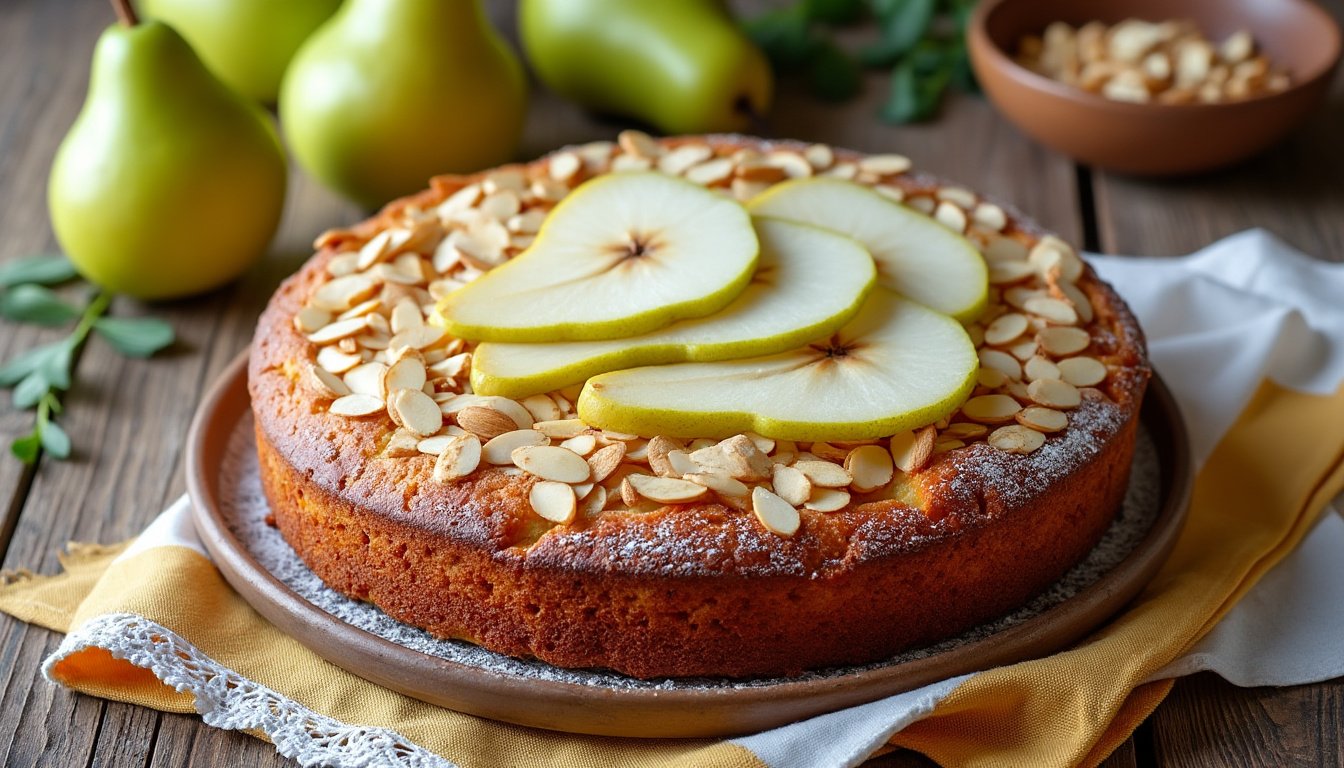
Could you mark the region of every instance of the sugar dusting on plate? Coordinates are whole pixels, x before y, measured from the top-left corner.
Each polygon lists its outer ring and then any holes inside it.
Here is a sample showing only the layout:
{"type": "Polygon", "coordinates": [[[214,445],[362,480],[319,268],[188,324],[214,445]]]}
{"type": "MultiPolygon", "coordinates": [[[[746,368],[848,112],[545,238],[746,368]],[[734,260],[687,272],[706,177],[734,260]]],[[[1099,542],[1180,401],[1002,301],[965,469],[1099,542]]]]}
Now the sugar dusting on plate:
{"type": "Polygon", "coordinates": [[[251,419],[248,415],[234,428],[221,469],[220,511],[231,531],[254,559],[265,569],[307,601],[341,621],[412,650],[502,676],[604,688],[659,690],[692,690],[722,688],[753,688],[838,677],[889,667],[939,654],[986,638],[1024,622],[1079,594],[1115,567],[1139,545],[1160,513],[1161,473],[1157,449],[1150,435],[1140,426],[1129,483],[1122,509],[1089,556],[1043,593],[1018,610],[943,642],[906,652],[877,663],[820,670],[797,677],[746,679],[692,678],[641,680],[605,670],[567,670],[538,661],[504,656],[463,641],[439,639],[422,630],[393,619],[373,605],[353,600],[329,588],[301,561],[276,528],[264,522],[271,511],[262,490],[251,419]]]}

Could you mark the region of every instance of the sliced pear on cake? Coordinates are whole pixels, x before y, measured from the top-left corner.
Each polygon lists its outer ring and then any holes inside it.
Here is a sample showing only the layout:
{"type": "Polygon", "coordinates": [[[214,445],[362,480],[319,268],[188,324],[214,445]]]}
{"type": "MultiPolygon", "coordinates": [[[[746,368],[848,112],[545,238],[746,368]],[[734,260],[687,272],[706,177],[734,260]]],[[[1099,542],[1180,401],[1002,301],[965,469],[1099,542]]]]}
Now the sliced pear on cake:
{"type": "Polygon", "coordinates": [[[546,218],[533,244],[523,253],[442,299],[437,309],[438,321],[454,336],[477,341],[536,342],[622,338],[650,332],[681,319],[709,315],[722,309],[747,287],[757,264],[758,243],[747,211],[735,201],[693,183],[659,172],[610,173],[587,182],[570,193],[546,218]]]}
{"type": "Polygon", "coordinates": [[[708,317],[685,320],[639,337],[603,341],[538,344],[481,343],[474,352],[471,380],[475,393],[519,398],[580,383],[597,374],[625,368],[692,361],[710,361],[766,355],[788,350],[834,333],[856,315],[875,281],[874,263],[868,252],[853,239],[810,225],[757,217],[754,222],[761,249],[758,266],[750,284],[726,309],[708,317]]]}
{"type": "Polygon", "coordinates": [[[931,423],[953,412],[973,389],[977,367],[976,351],[963,327],[952,319],[880,287],[875,288],[854,320],[830,338],[790,352],[751,359],[645,367],[602,374],[589,380],[579,396],[579,416],[584,422],[604,429],[647,436],[692,437],[725,437],[749,431],[777,439],[804,441],[873,439],[931,423]]]}
{"type": "Polygon", "coordinates": [[[767,189],[747,204],[753,214],[782,218],[828,228],[858,240],[871,252],[878,266],[878,283],[908,298],[966,323],[976,318],[985,307],[988,293],[987,269],[983,259],[967,239],[923,215],[886,198],[866,186],[839,179],[818,177],[784,182],[767,189]]]}

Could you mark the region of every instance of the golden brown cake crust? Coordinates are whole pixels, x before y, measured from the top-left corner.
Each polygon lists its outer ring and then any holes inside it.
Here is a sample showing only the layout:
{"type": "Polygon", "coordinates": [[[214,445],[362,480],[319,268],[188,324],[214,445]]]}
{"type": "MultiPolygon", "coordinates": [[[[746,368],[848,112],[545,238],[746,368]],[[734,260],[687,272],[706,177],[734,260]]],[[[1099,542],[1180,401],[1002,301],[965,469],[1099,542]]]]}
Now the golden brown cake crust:
{"type": "MultiPolygon", "coordinates": [[[[1070,427],[1030,455],[1007,454],[982,442],[940,454],[914,479],[924,503],[922,511],[894,500],[863,501],[835,514],[802,509],[799,534],[786,539],[765,530],[750,512],[714,503],[669,507],[646,513],[609,511],[569,526],[549,525],[530,509],[527,492],[535,480],[491,467],[450,485],[432,481],[433,455],[386,459],[379,454],[394,426],[384,414],[355,421],[332,414],[298,383],[297,363],[313,359],[315,347],[294,328],[293,317],[326,276],[325,264],[343,247],[339,234],[277,291],[258,324],[248,372],[263,479],[278,527],[303,560],[332,587],[440,636],[465,638],[504,654],[536,657],[561,667],[606,667],[639,677],[794,674],[810,668],[872,661],[955,633],[1018,606],[1060,577],[1096,544],[1123,497],[1148,370],[1141,333],[1126,307],[1089,267],[1077,283],[1096,309],[1090,354],[1106,363],[1112,374],[1071,413],[1070,427]]],[[[433,206],[465,182],[443,178],[425,193],[397,202],[347,235],[360,238],[381,228],[406,205],[433,206]]],[[[899,181],[906,191],[936,188],[936,179],[908,174],[899,181]]],[[[1033,237],[1040,234],[1014,215],[1007,231],[1033,237]]],[[[718,145],[744,146],[756,140],[716,136],[718,145]]]]}

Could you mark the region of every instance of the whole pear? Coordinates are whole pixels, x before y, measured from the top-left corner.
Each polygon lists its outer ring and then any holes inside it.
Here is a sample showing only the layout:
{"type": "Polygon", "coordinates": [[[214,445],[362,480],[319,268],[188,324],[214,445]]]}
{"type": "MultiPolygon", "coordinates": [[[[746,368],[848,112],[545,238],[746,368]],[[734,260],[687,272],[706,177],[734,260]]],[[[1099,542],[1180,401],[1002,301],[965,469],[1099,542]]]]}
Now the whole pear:
{"type": "Polygon", "coordinates": [[[265,104],[275,104],[284,72],[294,54],[309,35],[338,9],[341,0],[140,0],[137,7],[143,16],[164,21],[181,33],[214,74],[236,91],[265,104]]]}
{"type": "Polygon", "coordinates": [[[638,118],[669,134],[747,130],[755,117],[768,111],[774,89],[771,71],[764,55],[740,30],[720,0],[520,0],[519,30],[528,59],[539,78],[555,92],[598,111],[638,118]]]}
{"type": "Polygon", "coordinates": [[[313,34],[296,55],[282,85],[279,109],[286,136],[298,162],[320,181],[366,207],[376,207],[390,199],[423,188],[431,175],[474,171],[511,160],[520,137],[526,108],[526,81],[519,61],[483,16],[478,0],[347,0],[336,14],[313,34]]]}
{"type": "Polygon", "coordinates": [[[259,106],[230,90],[210,72],[178,33],[162,22],[150,21],[133,26],[115,25],[104,32],[95,47],[87,101],[58,150],[49,179],[48,202],[56,237],[81,273],[98,285],[144,299],[160,299],[194,294],[220,285],[241,273],[264,250],[275,231],[282,211],[286,184],[286,161],[275,130],[259,106]]]}

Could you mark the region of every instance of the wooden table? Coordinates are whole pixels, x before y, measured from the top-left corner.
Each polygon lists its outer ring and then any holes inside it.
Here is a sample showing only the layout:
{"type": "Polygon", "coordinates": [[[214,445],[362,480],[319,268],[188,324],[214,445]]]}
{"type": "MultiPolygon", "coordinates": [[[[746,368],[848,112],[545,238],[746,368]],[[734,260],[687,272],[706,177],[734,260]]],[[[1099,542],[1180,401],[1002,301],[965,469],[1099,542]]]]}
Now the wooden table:
{"type": "MultiPolygon", "coordinates": [[[[1183,254],[1250,226],[1266,227],[1307,253],[1338,260],[1344,255],[1344,80],[1338,79],[1331,103],[1289,141],[1246,165],[1195,179],[1157,182],[1120,178],[1076,164],[1029,142],[979,98],[956,98],[936,123],[910,127],[883,126],[873,115],[885,92],[885,77],[873,76],[862,98],[840,106],[825,106],[785,87],[766,129],[769,133],[872,151],[897,151],[913,157],[919,166],[1015,205],[1065,237],[1094,251],[1151,256],[1183,254]]],[[[57,571],[56,552],[69,540],[112,542],[132,537],[184,489],[182,466],[186,427],[204,389],[249,341],[255,318],[276,284],[306,258],[316,232],[361,218],[361,213],[294,170],[284,223],[270,255],[236,284],[201,298],[153,307],[176,326],[180,341],[171,352],[147,361],[127,361],[96,341],[83,352],[61,421],[78,446],[72,460],[24,467],[6,455],[0,460],[0,536],[4,567],[57,571]]],[[[69,693],[39,679],[39,663],[59,644],[59,635],[4,617],[0,619],[0,763],[7,765],[111,766],[286,765],[268,743],[203,726],[200,720],[69,693]]],[[[72,0],[3,0],[0,11],[0,260],[57,249],[46,218],[45,185],[53,153],[83,101],[93,40],[113,18],[107,3],[72,0]]],[[[1179,682],[1170,697],[1106,765],[1340,765],[1344,760],[1344,681],[1288,688],[1239,689],[1205,673],[1179,682]]],[[[565,143],[612,137],[621,125],[596,121],[548,94],[537,92],[520,156],[529,158],[565,143]]],[[[0,323],[0,359],[57,336],[59,332],[0,323]]],[[[0,404],[0,436],[4,443],[28,430],[32,413],[16,411],[0,404]]],[[[499,28],[512,31],[512,3],[491,2],[499,28]]],[[[924,765],[919,756],[899,754],[876,761],[884,765],[924,765]]],[[[147,310],[119,299],[113,312],[130,316],[147,310]]],[[[1331,0],[1334,15],[1344,19],[1344,1],[1331,0]]]]}

